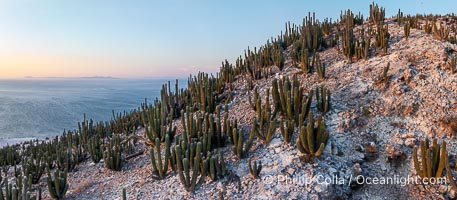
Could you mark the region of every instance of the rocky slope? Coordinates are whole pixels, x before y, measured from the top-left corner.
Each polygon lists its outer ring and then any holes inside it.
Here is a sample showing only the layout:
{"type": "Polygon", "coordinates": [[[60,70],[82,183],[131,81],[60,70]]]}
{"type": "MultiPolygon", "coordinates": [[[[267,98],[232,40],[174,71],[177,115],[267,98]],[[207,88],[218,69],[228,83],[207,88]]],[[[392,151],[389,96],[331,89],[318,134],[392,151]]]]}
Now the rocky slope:
{"type": "MultiPolygon", "coordinates": [[[[250,156],[264,164],[260,179],[254,179],[250,176],[246,159],[237,159],[229,145],[223,149],[229,173],[223,180],[215,182],[208,180],[195,192],[189,193],[182,187],[177,174],[171,173],[166,179],[158,181],[151,178],[151,164],[147,153],[128,160],[121,173],[107,170],[102,163],[94,165],[90,162],[78,166],[75,172],[69,174],[70,189],[67,195],[68,199],[120,199],[122,188],[126,188],[128,199],[318,199],[436,199],[457,198],[455,192],[446,184],[429,185],[411,184],[356,184],[355,177],[360,174],[367,178],[400,177],[416,176],[411,161],[412,147],[418,145],[420,140],[426,137],[437,137],[448,142],[448,149],[453,165],[457,151],[454,136],[457,128],[457,75],[452,75],[444,67],[450,53],[457,50],[457,45],[439,41],[421,30],[412,29],[408,41],[404,36],[402,28],[392,21],[388,21],[390,36],[388,55],[378,55],[349,64],[336,46],[324,51],[319,55],[326,67],[327,79],[321,82],[316,74],[302,74],[300,69],[292,67],[291,60],[287,58],[285,70],[281,71],[277,70],[273,77],[256,81],[261,97],[267,88],[271,87],[271,79],[297,74],[302,86],[309,90],[323,83],[332,93],[332,108],[325,118],[331,136],[322,156],[304,162],[294,144],[288,145],[284,143],[278,127],[273,141],[265,146],[260,140],[255,140],[250,156]],[[377,78],[390,61],[390,67],[388,74],[390,78],[386,85],[375,84],[377,78]]],[[[234,83],[233,101],[229,104],[230,117],[236,117],[246,137],[251,125],[251,120],[255,113],[249,106],[248,97],[251,93],[246,88],[246,83],[241,79],[234,83]]],[[[175,120],[175,124],[179,130],[181,120],[175,120]]],[[[137,149],[147,149],[142,144],[137,149]]],[[[138,135],[145,134],[139,129],[138,135]]],[[[311,110],[316,111],[314,103],[311,110]]],[[[297,138],[297,129],[293,138],[297,138]]]]}

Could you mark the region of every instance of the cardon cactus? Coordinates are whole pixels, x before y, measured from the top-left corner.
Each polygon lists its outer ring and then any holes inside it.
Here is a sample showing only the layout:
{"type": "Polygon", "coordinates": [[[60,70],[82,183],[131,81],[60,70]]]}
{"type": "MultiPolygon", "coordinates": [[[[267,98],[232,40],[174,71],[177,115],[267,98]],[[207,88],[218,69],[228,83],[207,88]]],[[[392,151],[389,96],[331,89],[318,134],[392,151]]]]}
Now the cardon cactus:
{"type": "Polygon", "coordinates": [[[245,145],[244,142],[242,131],[239,129],[233,129],[232,140],[234,143],[234,152],[239,158],[243,158],[247,157],[249,151],[253,143],[254,137],[256,133],[255,127],[252,127],[248,141],[247,141],[245,145]]]}
{"type": "Polygon", "coordinates": [[[429,142],[427,138],[425,141],[421,141],[420,146],[420,156],[422,167],[421,169],[418,158],[418,151],[416,147],[413,150],[413,161],[416,172],[419,177],[424,178],[431,178],[433,177],[438,178],[442,176],[443,169],[445,164],[445,160],[448,158],[446,147],[446,142],[443,141],[442,146],[438,145],[437,139],[433,139],[432,146],[429,146],[429,142]]]}
{"type": "Polygon", "coordinates": [[[160,144],[160,139],[156,137],[156,141],[155,148],[157,153],[157,157],[156,157],[154,152],[154,148],[150,148],[150,158],[153,169],[152,174],[153,172],[153,178],[156,179],[164,179],[167,173],[170,160],[170,156],[171,152],[170,149],[170,137],[167,133],[166,137],[165,156],[165,157],[162,163],[162,160],[160,144]]]}
{"type": "Polygon", "coordinates": [[[314,121],[313,114],[311,111],[309,114],[309,121],[307,126],[302,126],[300,129],[299,136],[296,141],[296,145],[299,151],[306,154],[313,156],[319,157],[322,153],[329,137],[329,133],[326,129],[326,125],[321,116],[318,117],[317,123],[317,127],[314,127],[314,121]]]}
{"type": "Polygon", "coordinates": [[[248,165],[250,173],[253,177],[255,179],[256,179],[260,177],[260,173],[262,169],[262,165],[261,161],[255,161],[253,162],[255,163],[251,164],[251,160],[249,157],[248,161],[248,165]]]}
{"type": "Polygon", "coordinates": [[[192,175],[190,172],[191,167],[189,163],[189,158],[183,158],[183,153],[180,145],[175,146],[175,149],[177,161],[177,165],[178,173],[180,180],[184,187],[189,193],[198,187],[203,183],[206,176],[206,169],[207,171],[206,165],[201,165],[202,160],[202,144],[198,143],[193,165],[192,170],[192,175]],[[204,167],[201,169],[199,168],[202,166],[204,167]]]}
{"type": "Polygon", "coordinates": [[[48,174],[47,180],[48,190],[51,197],[55,199],[63,199],[68,189],[67,176],[67,172],[65,171],[55,170],[54,175],[55,176],[51,176],[51,173],[49,168],[47,168],[47,176],[48,174]]]}
{"type": "Polygon", "coordinates": [[[330,110],[331,106],[331,92],[323,86],[320,86],[320,88],[316,88],[316,93],[317,107],[319,111],[323,114],[325,114],[330,110]]]}
{"type": "Polygon", "coordinates": [[[44,172],[45,168],[45,164],[43,163],[41,159],[41,155],[40,155],[35,158],[37,159],[32,158],[28,158],[24,160],[23,159],[23,164],[22,168],[24,172],[25,175],[29,176],[29,178],[33,184],[37,184],[40,180],[41,177],[44,172]]]}
{"type": "Polygon", "coordinates": [[[218,154],[212,155],[208,158],[210,160],[208,161],[209,167],[209,174],[208,174],[211,179],[211,180],[215,181],[221,179],[225,176],[226,172],[225,161],[222,153],[218,154]]]}
{"type": "Polygon", "coordinates": [[[98,135],[99,134],[97,134],[89,140],[89,151],[91,159],[94,163],[98,163],[103,157],[103,153],[104,151],[102,141],[98,135]]]}
{"type": "Polygon", "coordinates": [[[283,118],[281,116],[280,123],[280,127],[281,133],[285,142],[285,143],[289,144],[291,142],[293,135],[295,127],[295,122],[293,120],[289,120],[284,122],[283,118]]]}
{"type": "Polygon", "coordinates": [[[110,140],[109,145],[104,155],[104,161],[105,167],[112,170],[119,171],[121,170],[123,165],[122,154],[122,147],[120,143],[120,136],[115,136],[110,140]]]}

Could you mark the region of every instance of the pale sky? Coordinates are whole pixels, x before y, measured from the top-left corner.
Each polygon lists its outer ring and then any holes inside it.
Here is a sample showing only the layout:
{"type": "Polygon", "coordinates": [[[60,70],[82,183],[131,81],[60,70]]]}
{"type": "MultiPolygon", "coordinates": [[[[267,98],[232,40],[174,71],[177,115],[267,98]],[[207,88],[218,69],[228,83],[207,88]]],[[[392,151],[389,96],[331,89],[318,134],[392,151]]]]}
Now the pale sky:
{"type": "MultiPolygon", "coordinates": [[[[264,44],[270,37],[278,35],[283,28],[286,21],[300,23],[308,12],[316,12],[317,17],[322,19],[326,17],[339,18],[340,10],[349,8],[355,12],[361,11],[366,18],[371,1],[312,1],[302,0],[290,1],[256,0],[247,1],[237,0],[204,0],[186,1],[168,0],[108,1],[80,0],[76,1],[64,0],[12,0],[0,2],[0,78],[21,78],[25,76],[44,77],[54,76],[59,77],[104,76],[139,78],[169,76],[186,76],[199,70],[210,72],[216,72],[224,59],[235,60],[248,46],[252,47],[264,44]]],[[[406,13],[438,13],[443,14],[457,11],[457,3],[451,0],[435,1],[403,1],[385,0],[376,2],[385,7],[388,16],[395,15],[399,7],[406,13]]]]}

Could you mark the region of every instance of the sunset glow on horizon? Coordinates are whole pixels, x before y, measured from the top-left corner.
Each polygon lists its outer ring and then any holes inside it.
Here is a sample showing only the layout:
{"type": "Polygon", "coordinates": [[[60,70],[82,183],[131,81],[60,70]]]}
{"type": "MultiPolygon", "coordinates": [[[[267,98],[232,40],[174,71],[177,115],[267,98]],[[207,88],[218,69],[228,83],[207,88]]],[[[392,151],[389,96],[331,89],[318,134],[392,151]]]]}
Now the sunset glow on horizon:
{"type": "MultiPolygon", "coordinates": [[[[241,0],[231,1],[137,1],[133,2],[117,1],[54,1],[50,0],[36,1],[0,1],[0,78],[47,77],[72,77],[109,76],[123,78],[142,78],[166,76],[187,76],[199,71],[216,72],[224,59],[234,62],[237,57],[243,54],[245,49],[263,44],[272,37],[276,37],[284,27],[284,22],[300,23],[309,12],[318,12],[318,18],[325,17],[339,18],[340,11],[349,8],[355,12],[361,12],[366,18],[370,1],[359,2],[355,6],[340,1],[328,3],[309,1],[264,1],[258,0],[246,2],[241,0]]],[[[384,0],[377,3],[388,8],[386,16],[394,16],[400,6],[406,10],[401,10],[407,14],[426,13],[445,14],[457,10],[456,4],[452,0],[440,1],[441,6],[435,6],[434,1],[417,1],[399,2],[391,0],[384,0]]]]}

